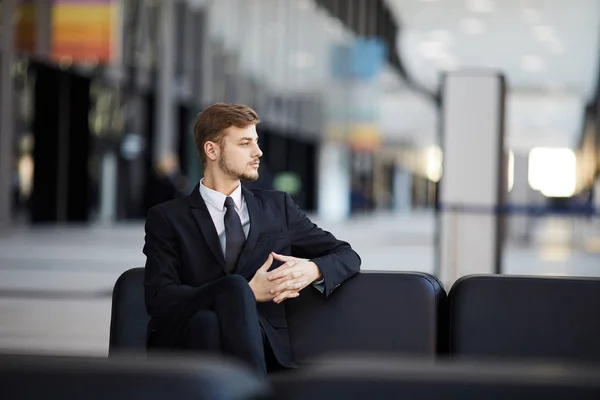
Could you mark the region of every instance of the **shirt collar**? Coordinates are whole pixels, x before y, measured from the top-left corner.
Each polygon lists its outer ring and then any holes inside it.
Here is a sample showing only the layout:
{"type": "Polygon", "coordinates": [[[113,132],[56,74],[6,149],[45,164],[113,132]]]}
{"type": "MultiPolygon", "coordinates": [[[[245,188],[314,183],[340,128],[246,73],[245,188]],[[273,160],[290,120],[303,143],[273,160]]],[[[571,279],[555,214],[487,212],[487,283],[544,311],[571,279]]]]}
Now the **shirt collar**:
{"type": "MultiPolygon", "coordinates": [[[[221,193],[204,186],[202,177],[200,181],[200,187],[199,189],[201,196],[206,203],[211,205],[217,209],[224,211],[225,209],[225,200],[228,197],[221,193]]],[[[241,183],[231,194],[230,196],[233,200],[235,204],[236,209],[240,210],[242,206],[242,194],[241,183]]]]}

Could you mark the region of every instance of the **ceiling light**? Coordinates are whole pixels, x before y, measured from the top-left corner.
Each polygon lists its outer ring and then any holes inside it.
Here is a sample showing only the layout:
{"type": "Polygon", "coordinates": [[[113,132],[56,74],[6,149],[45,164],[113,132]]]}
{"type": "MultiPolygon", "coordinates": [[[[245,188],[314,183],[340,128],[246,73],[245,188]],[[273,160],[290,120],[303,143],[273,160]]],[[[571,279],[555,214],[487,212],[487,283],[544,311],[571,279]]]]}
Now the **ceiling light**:
{"type": "Polygon", "coordinates": [[[532,189],[541,191],[541,193],[547,197],[569,197],[574,194],[576,187],[576,175],[577,161],[576,156],[573,150],[568,148],[534,148],[529,152],[528,167],[528,183],[532,189]]]}
{"type": "Polygon", "coordinates": [[[484,23],[480,20],[476,18],[466,18],[461,21],[460,24],[461,29],[467,34],[472,35],[479,35],[485,33],[486,27],[484,23]]]}
{"type": "Polygon", "coordinates": [[[437,42],[439,42],[445,45],[448,45],[452,43],[453,39],[452,35],[449,31],[441,29],[438,29],[431,32],[430,31],[429,37],[433,40],[437,42]]]}
{"type": "Polygon", "coordinates": [[[521,61],[521,65],[522,69],[528,72],[536,73],[537,72],[541,72],[544,68],[544,62],[542,58],[538,56],[534,55],[524,55],[521,61]]]}
{"type": "Polygon", "coordinates": [[[429,59],[437,59],[446,55],[446,50],[444,44],[440,42],[436,41],[424,41],[419,44],[419,51],[424,58],[429,59]]]}
{"type": "Polygon", "coordinates": [[[476,13],[489,13],[495,10],[495,3],[491,0],[466,0],[466,8],[470,11],[476,13]]]}
{"type": "Polygon", "coordinates": [[[543,42],[547,42],[553,40],[555,37],[554,31],[551,26],[543,25],[538,25],[533,28],[533,32],[536,39],[543,42]]]}
{"type": "Polygon", "coordinates": [[[424,148],[425,173],[428,179],[434,182],[438,182],[442,176],[443,166],[443,153],[441,149],[437,146],[431,146],[425,149],[424,148]]]}

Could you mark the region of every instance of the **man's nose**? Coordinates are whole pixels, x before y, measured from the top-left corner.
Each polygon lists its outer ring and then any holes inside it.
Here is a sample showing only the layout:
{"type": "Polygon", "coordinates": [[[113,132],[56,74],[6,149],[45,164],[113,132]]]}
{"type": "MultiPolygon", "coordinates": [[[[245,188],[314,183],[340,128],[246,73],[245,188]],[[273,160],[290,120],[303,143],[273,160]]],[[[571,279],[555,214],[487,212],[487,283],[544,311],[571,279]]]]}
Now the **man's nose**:
{"type": "Polygon", "coordinates": [[[256,146],[255,151],[255,155],[256,157],[260,157],[264,154],[263,153],[259,146],[257,145],[256,146]]]}

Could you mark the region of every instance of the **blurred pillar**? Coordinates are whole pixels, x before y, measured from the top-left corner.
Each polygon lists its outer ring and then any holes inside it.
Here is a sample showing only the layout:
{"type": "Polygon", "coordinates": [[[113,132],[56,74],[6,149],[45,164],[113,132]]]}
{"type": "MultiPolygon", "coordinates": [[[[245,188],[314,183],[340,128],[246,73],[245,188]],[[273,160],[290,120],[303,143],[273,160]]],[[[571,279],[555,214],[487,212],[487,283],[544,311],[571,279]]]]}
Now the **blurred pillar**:
{"type": "MultiPolygon", "coordinates": [[[[113,96],[120,103],[117,107],[124,111],[122,129],[112,129],[111,123],[102,135],[102,145],[98,147],[98,152],[101,156],[100,169],[100,177],[97,183],[99,189],[98,206],[98,221],[105,223],[111,223],[122,217],[127,217],[127,200],[131,192],[136,189],[130,185],[129,172],[127,167],[128,161],[119,157],[119,141],[124,139],[121,134],[125,136],[137,130],[132,129],[132,120],[139,117],[139,110],[133,106],[133,98],[137,89],[139,73],[137,61],[141,52],[137,32],[142,24],[143,6],[143,0],[118,0],[116,7],[116,13],[119,17],[119,27],[113,44],[114,48],[111,69],[118,77],[117,81],[121,84],[120,96],[113,96]],[[114,135],[115,131],[119,132],[119,135],[114,135]]],[[[115,118],[110,118],[114,123],[115,118]]]]}
{"type": "MultiPolygon", "coordinates": [[[[514,154],[513,183],[509,195],[510,205],[520,208],[530,205],[530,196],[533,190],[529,187],[528,178],[528,154],[514,154]]],[[[528,243],[530,239],[529,228],[531,217],[526,213],[513,213],[508,218],[509,233],[510,238],[518,241],[528,243]]]]}
{"type": "Polygon", "coordinates": [[[116,205],[117,195],[116,191],[117,185],[117,168],[118,160],[115,151],[107,151],[103,154],[100,168],[101,172],[101,179],[99,183],[100,192],[99,205],[99,215],[98,217],[100,221],[109,223],[114,221],[116,218],[116,205]]]}
{"type": "Polygon", "coordinates": [[[318,159],[318,214],[321,219],[329,221],[341,221],[348,217],[350,213],[350,191],[351,187],[350,182],[350,151],[344,143],[328,142],[320,144],[318,159]]]}
{"type": "Polygon", "coordinates": [[[202,6],[191,10],[193,15],[191,28],[193,40],[190,44],[194,47],[191,53],[191,59],[188,57],[190,71],[189,71],[192,88],[192,96],[193,112],[189,113],[187,142],[190,143],[186,146],[187,156],[187,167],[188,191],[192,191],[203,175],[203,167],[200,161],[198,153],[193,140],[193,125],[198,113],[211,102],[212,69],[213,61],[212,45],[210,37],[209,25],[210,21],[209,14],[209,9],[210,5],[202,4],[202,6]]]}
{"type": "Polygon", "coordinates": [[[0,58],[0,230],[7,228],[10,224],[12,209],[12,201],[13,187],[12,183],[13,173],[13,163],[14,113],[13,107],[14,101],[14,89],[11,71],[15,56],[14,41],[14,31],[13,18],[16,7],[16,0],[2,0],[2,21],[1,32],[2,54],[0,58]]]}
{"type": "Polygon", "coordinates": [[[157,105],[156,114],[156,128],[153,152],[154,158],[153,162],[156,164],[165,157],[177,153],[177,137],[175,127],[175,107],[174,84],[175,58],[175,50],[179,48],[175,42],[175,2],[171,1],[164,1],[161,3],[159,40],[160,46],[158,69],[157,105]]]}
{"type": "Polygon", "coordinates": [[[215,15],[214,9],[217,7],[217,3],[213,2],[205,6],[202,12],[197,26],[198,32],[197,42],[200,43],[201,48],[198,54],[199,58],[196,63],[196,70],[194,73],[195,78],[194,82],[195,92],[198,96],[198,102],[204,108],[213,102],[215,90],[214,85],[214,72],[215,46],[213,40],[211,40],[211,26],[214,22],[211,17],[215,15]]]}
{"type": "Polygon", "coordinates": [[[402,213],[407,213],[411,211],[412,207],[412,174],[410,170],[397,166],[394,168],[393,185],[394,211],[402,213]]]}
{"type": "Polygon", "coordinates": [[[506,158],[504,154],[504,118],[505,84],[502,75],[492,73],[463,71],[446,75],[443,82],[442,128],[443,174],[440,184],[438,202],[438,237],[437,272],[444,284],[450,285],[458,278],[467,274],[500,272],[502,247],[501,210],[504,206],[507,191],[506,174],[506,158]]]}

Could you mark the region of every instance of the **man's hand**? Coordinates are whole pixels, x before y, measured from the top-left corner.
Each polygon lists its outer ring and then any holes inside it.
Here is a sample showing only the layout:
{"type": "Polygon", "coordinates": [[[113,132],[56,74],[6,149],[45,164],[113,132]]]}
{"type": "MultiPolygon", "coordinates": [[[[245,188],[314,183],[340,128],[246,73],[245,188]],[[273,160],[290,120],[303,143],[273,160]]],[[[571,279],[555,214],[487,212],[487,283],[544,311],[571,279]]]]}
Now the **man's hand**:
{"type": "MultiPolygon", "coordinates": [[[[257,271],[249,283],[249,285],[255,296],[257,302],[265,302],[273,300],[275,296],[271,292],[276,285],[277,284],[268,279],[269,273],[267,272],[273,262],[274,256],[272,252],[265,262],[257,271]]],[[[298,297],[299,293],[289,293],[288,298],[298,297]]]]}
{"type": "Polygon", "coordinates": [[[297,297],[300,291],[315,281],[321,279],[322,275],[318,267],[315,263],[308,260],[273,253],[269,257],[285,263],[273,271],[267,273],[267,279],[275,285],[270,290],[274,303],[279,303],[288,298],[297,297]]]}

